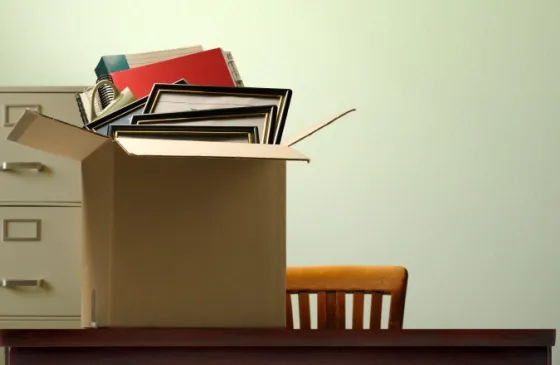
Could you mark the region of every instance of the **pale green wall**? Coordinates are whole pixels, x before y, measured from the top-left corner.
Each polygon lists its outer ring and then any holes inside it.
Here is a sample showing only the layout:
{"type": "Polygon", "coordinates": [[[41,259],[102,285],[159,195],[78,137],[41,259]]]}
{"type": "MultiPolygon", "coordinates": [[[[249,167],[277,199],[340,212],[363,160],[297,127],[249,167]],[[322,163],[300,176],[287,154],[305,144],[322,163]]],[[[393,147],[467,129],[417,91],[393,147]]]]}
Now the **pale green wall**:
{"type": "Polygon", "coordinates": [[[297,148],[312,157],[312,164],[291,164],[289,174],[289,264],[400,264],[409,268],[411,275],[406,318],[407,328],[525,328],[560,327],[560,268],[558,264],[560,252],[560,87],[560,2],[556,0],[430,0],[418,1],[300,0],[144,1],[125,1],[1,0],[0,5],[0,83],[7,85],[46,85],[89,84],[94,81],[93,68],[101,55],[162,49],[201,43],[207,48],[221,46],[233,52],[246,86],[290,87],[295,92],[286,135],[352,106],[359,112],[304,142],[297,148]]]}

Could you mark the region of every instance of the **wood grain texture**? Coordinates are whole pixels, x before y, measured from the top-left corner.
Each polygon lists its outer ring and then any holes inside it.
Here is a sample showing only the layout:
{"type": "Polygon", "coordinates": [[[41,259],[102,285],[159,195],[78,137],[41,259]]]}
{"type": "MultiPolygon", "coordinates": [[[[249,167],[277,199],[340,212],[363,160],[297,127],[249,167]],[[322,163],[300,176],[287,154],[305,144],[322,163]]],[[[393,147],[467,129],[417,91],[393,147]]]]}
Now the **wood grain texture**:
{"type": "Polygon", "coordinates": [[[324,365],[425,365],[442,364],[465,365],[549,365],[550,358],[546,347],[530,347],[442,348],[438,347],[424,348],[353,348],[349,347],[333,348],[317,347],[299,348],[295,347],[280,349],[268,347],[262,348],[256,347],[234,348],[147,348],[17,348],[10,352],[10,365],[191,365],[229,365],[233,364],[254,365],[285,365],[289,364],[324,365]]]}
{"type": "Polygon", "coordinates": [[[184,347],[357,347],[516,347],[554,346],[556,333],[553,329],[515,330],[390,330],[372,331],[331,330],[320,331],[312,330],[268,329],[213,330],[195,329],[131,329],[102,328],[94,329],[0,330],[0,346],[7,347],[184,347]]]}
{"type": "MultiPolygon", "coordinates": [[[[287,287],[288,295],[293,294],[297,295],[299,302],[300,329],[311,329],[309,294],[317,294],[317,329],[346,329],[346,294],[351,294],[353,298],[352,315],[352,329],[363,329],[364,311],[364,294],[371,294],[369,330],[381,330],[382,304],[383,295],[391,296],[388,329],[402,329],[403,325],[408,276],[408,272],[404,267],[396,266],[303,266],[303,267],[287,267],[287,287]]],[[[295,328],[293,310],[287,310],[288,328],[295,328]]]]}
{"type": "Polygon", "coordinates": [[[352,318],[352,329],[356,330],[361,329],[363,329],[363,324],[364,302],[364,293],[362,292],[357,292],[353,294],[353,313],[362,313],[362,316],[357,316],[353,315],[352,318]]]}
{"type": "Polygon", "coordinates": [[[0,93],[80,93],[84,91],[88,86],[22,86],[0,86],[0,93]]]}
{"type": "Polygon", "coordinates": [[[227,365],[231,364],[260,365],[312,364],[331,365],[369,365],[373,364],[396,365],[404,364],[411,365],[444,364],[465,365],[550,365],[551,349],[555,342],[555,330],[407,330],[403,331],[293,330],[203,330],[181,329],[85,329],[79,330],[0,330],[0,344],[8,348],[7,357],[9,365],[184,365],[188,364],[207,365],[227,365]]]}

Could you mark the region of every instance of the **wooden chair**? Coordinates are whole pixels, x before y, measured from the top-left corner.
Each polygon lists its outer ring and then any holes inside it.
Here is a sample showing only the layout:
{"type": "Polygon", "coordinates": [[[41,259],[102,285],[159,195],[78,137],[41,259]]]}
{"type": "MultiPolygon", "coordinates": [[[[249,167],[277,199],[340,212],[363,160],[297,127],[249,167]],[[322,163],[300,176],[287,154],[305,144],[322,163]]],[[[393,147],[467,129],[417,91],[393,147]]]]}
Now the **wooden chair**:
{"type": "Polygon", "coordinates": [[[318,329],[346,329],[346,315],[345,294],[349,293],[353,295],[352,329],[363,329],[364,313],[364,294],[371,293],[370,330],[381,330],[382,299],[384,295],[391,295],[388,330],[402,329],[407,288],[408,272],[404,267],[394,266],[312,266],[310,267],[287,267],[287,324],[288,328],[294,329],[294,323],[291,296],[297,294],[299,311],[300,329],[311,329],[309,294],[317,294],[317,325],[318,329]]]}

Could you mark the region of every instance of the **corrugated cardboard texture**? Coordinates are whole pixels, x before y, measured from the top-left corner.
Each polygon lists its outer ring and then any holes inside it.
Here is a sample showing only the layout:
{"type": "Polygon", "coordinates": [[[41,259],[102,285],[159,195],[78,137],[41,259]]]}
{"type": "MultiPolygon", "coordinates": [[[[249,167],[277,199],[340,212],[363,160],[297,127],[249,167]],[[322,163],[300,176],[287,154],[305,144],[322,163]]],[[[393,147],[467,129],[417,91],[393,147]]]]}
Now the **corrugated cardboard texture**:
{"type": "MultiPolygon", "coordinates": [[[[282,145],[246,144],[165,140],[124,137],[116,140],[126,152],[131,155],[173,156],[180,157],[238,158],[294,161],[309,161],[308,157],[291,148],[295,144],[340,119],[356,109],[351,109],[332,118],[309,127],[290,138],[285,139],[282,145]]],[[[110,140],[106,137],[52,118],[32,110],[27,109],[9,135],[8,140],[49,153],[81,161],[110,140]]]]}
{"type": "Polygon", "coordinates": [[[352,111],[315,125],[287,140],[286,145],[269,145],[150,140],[125,138],[115,141],[27,109],[9,136],[9,140],[49,153],[82,161],[83,187],[83,271],[82,320],[83,326],[119,327],[285,328],[286,212],[286,160],[310,161],[307,157],[288,146],[300,141],[352,111]]]}
{"type": "Polygon", "coordinates": [[[118,137],[117,141],[129,155],[135,155],[198,157],[233,158],[268,159],[275,160],[287,160],[310,161],[306,156],[287,146],[279,145],[253,144],[213,142],[205,142],[163,139],[157,140],[147,140],[144,138],[118,137]]]}
{"type": "Polygon", "coordinates": [[[286,254],[285,239],[286,191],[286,161],[216,159],[195,159],[128,156],[113,142],[109,149],[103,148],[84,161],[85,258],[84,325],[89,326],[91,321],[91,291],[95,290],[96,301],[95,320],[98,326],[127,327],[227,327],[234,328],[285,327],[285,276],[286,254]]]}
{"type": "Polygon", "coordinates": [[[109,140],[100,135],[90,132],[78,127],[43,115],[27,108],[23,115],[7,137],[8,140],[52,154],[80,161],[85,158],[109,140]]]}
{"type": "Polygon", "coordinates": [[[114,189],[115,153],[125,154],[120,151],[112,143],[108,143],[84,160],[82,164],[82,186],[83,242],[88,244],[82,244],[82,325],[89,327],[91,323],[99,320],[105,323],[109,321],[110,305],[110,295],[96,297],[95,313],[92,313],[92,291],[94,290],[105,293],[110,291],[111,273],[110,267],[111,257],[111,246],[113,242],[114,206],[114,189]]]}
{"type": "Polygon", "coordinates": [[[334,117],[318,123],[306,128],[305,129],[290,137],[285,139],[282,143],[282,145],[287,146],[292,146],[305,139],[308,138],[317,132],[345,116],[350,113],[356,111],[356,109],[350,109],[334,117]]]}

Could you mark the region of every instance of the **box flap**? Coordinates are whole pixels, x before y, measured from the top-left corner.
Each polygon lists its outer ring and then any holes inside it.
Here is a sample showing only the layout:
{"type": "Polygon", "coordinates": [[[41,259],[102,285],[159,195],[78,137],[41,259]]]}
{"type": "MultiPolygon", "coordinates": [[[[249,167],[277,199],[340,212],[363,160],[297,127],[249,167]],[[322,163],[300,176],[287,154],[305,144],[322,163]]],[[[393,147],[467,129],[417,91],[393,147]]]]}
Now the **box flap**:
{"type": "Polygon", "coordinates": [[[126,137],[118,137],[114,140],[130,155],[149,156],[204,157],[227,158],[262,159],[285,160],[296,160],[309,162],[309,158],[297,151],[287,146],[279,145],[253,144],[232,143],[224,142],[207,142],[176,140],[153,139],[126,137]]]}
{"type": "Polygon", "coordinates": [[[108,141],[108,138],[73,125],[54,119],[30,109],[26,109],[22,116],[13,128],[6,139],[41,151],[68,158],[80,161],[84,159],[101,146],[108,141]]]}
{"type": "Polygon", "coordinates": [[[345,111],[344,113],[337,115],[337,116],[326,121],[321,122],[307,128],[303,130],[291,137],[286,139],[281,144],[287,146],[292,146],[304,139],[312,135],[318,131],[329,125],[333,123],[339,119],[356,110],[356,108],[345,111]]]}

